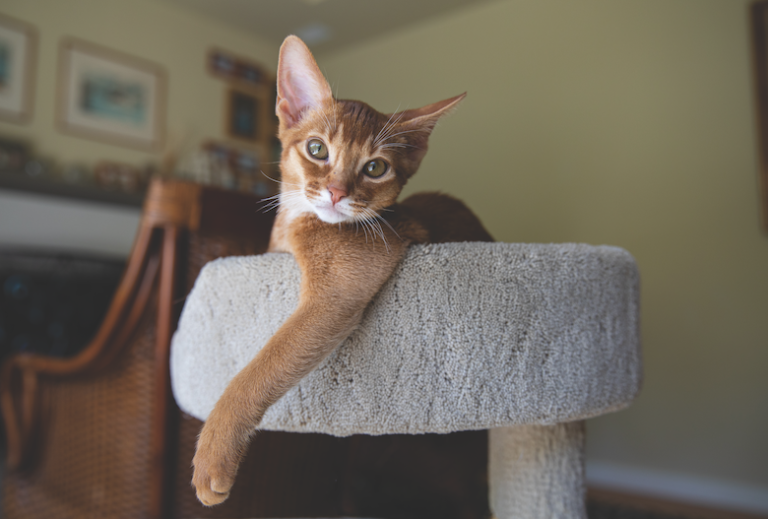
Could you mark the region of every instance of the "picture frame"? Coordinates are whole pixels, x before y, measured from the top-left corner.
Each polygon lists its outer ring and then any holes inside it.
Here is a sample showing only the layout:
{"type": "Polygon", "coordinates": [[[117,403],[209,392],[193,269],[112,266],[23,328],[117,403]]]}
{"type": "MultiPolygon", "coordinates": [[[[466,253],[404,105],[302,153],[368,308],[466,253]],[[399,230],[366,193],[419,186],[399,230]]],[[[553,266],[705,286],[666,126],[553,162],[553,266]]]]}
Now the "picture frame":
{"type": "Polygon", "coordinates": [[[750,11],[754,81],[754,95],[756,107],[759,163],[759,184],[761,208],[761,221],[764,232],[768,232],[768,1],[764,0],[752,3],[750,11]]]}
{"type": "Polygon", "coordinates": [[[34,80],[38,38],[36,29],[28,23],[0,14],[0,120],[18,123],[25,123],[31,119],[34,94],[34,80]]]}
{"type": "Polygon", "coordinates": [[[61,131],[85,138],[152,152],[160,148],[164,140],[165,122],[166,78],[163,68],[158,64],[78,39],[69,38],[62,41],[60,52],[58,124],[61,131]]]}
{"type": "Polygon", "coordinates": [[[265,130],[264,126],[265,106],[263,96],[258,92],[252,90],[239,88],[229,88],[226,92],[226,105],[225,132],[228,137],[242,141],[254,143],[261,139],[265,130]]]}

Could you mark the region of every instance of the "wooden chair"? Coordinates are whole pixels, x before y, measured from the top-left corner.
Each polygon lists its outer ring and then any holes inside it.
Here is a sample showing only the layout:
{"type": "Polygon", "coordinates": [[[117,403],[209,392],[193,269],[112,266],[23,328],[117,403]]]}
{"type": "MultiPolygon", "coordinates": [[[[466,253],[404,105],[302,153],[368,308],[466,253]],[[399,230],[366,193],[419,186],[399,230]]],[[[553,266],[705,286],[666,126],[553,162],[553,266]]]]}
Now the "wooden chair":
{"type": "Polygon", "coordinates": [[[360,515],[397,518],[426,517],[477,519],[487,516],[487,439],[485,431],[440,435],[339,438],[320,434],[260,433],[251,446],[229,500],[219,507],[207,509],[198,504],[190,485],[192,453],[201,422],[179,411],[171,396],[168,365],[170,340],[184,301],[204,263],[221,256],[259,254],[266,250],[274,214],[262,214],[257,197],[184,182],[156,180],[150,187],[135,243],[125,273],[102,325],[91,343],[74,358],[57,359],[33,355],[15,355],[3,365],[0,398],[8,448],[8,471],[2,482],[2,518],[160,518],[333,517],[360,515]]]}

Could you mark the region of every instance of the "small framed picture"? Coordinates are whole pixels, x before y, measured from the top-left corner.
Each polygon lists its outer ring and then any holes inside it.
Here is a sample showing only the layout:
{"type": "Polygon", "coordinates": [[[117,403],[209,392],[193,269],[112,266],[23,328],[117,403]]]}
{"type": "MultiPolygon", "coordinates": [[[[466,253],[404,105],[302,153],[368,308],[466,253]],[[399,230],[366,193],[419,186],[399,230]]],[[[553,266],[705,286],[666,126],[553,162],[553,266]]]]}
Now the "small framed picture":
{"type": "Polygon", "coordinates": [[[261,136],[261,129],[263,113],[262,100],[256,93],[241,89],[232,88],[227,91],[227,101],[226,132],[229,137],[246,141],[257,141],[261,136]]]}
{"type": "Polygon", "coordinates": [[[37,34],[32,26],[20,21],[0,15],[0,119],[19,123],[26,122],[31,116],[33,93],[34,69],[37,47],[37,34]]]}
{"type": "Polygon", "coordinates": [[[162,143],[164,131],[166,81],[163,69],[157,64],[79,40],[69,39],[63,42],[60,55],[59,122],[62,131],[87,138],[145,150],[156,150],[162,143]]]}

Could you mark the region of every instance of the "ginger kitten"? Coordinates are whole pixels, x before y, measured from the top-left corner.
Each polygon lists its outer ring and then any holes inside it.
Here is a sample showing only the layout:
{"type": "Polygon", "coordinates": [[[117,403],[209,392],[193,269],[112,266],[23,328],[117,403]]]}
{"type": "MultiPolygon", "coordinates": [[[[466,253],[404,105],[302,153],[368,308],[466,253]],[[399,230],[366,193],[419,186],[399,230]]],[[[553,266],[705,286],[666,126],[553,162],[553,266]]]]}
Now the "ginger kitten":
{"type": "Polygon", "coordinates": [[[200,502],[210,507],[227,499],[243,455],[266,410],[340,345],[358,324],[367,305],[394,271],[410,244],[456,241],[493,241],[480,222],[462,202],[445,195],[426,193],[413,195],[401,203],[395,202],[407,180],[415,174],[426,152],[429,137],[438,119],[456,107],[465,94],[420,108],[392,114],[381,114],[363,102],[335,99],[307,46],[296,36],[288,36],[281,47],[278,67],[276,112],[280,122],[278,134],[283,146],[281,161],[282,180],[278,211],[271,237],[269,251],[293,253],[302,272],[300,297],[297,309],[256,356],[230,383],[201,430],[194,459],[194,482],[200,502]]]}

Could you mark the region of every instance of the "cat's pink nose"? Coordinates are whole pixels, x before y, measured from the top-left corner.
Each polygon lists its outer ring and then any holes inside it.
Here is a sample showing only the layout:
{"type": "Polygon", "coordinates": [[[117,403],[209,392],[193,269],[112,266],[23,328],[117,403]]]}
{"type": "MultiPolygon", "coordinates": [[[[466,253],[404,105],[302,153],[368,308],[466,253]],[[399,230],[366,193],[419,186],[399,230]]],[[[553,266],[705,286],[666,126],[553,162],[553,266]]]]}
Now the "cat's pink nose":
{"type": "Polygon", "coordinates": [[[344,197],[348,196],[348,192],[344,189],[333,186],[329,186],[327,188],[331,195],[332,202],[334,205],[338,203],[344,197]]]}

